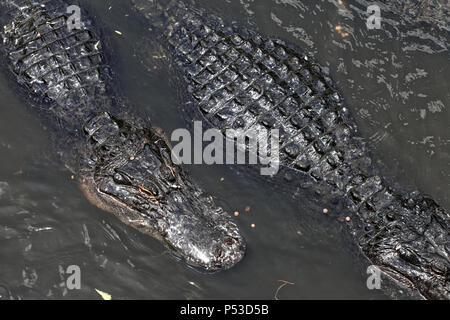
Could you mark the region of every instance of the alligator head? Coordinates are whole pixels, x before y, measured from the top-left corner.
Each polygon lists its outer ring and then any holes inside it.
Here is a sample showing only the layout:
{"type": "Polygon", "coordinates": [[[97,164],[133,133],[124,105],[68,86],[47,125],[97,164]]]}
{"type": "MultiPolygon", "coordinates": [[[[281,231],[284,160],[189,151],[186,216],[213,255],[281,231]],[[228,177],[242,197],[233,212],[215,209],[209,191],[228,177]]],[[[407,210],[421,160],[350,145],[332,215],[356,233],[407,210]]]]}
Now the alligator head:
{"type": "Polygon", "coordinates": [[[88,138],[87,162],[82,165],[80,181],[83,190],[88,199],[100,208],[113,213],[124,222],[133,226],[143,232],[151,235],[162,241],[176,253],[185,259],[189,265],[200,267],[209,271],[230,268],[244,257],[245,243],[236,226],[229,215],[220,208],[216,207],[211,197],[207,197],[195,186],[189,180],[181,168],[172,163],[170,155],[171,151],[166,139],[155,130],[138,127],[116,119],[105,112],[91,119],[83,128],[88,138]]]}

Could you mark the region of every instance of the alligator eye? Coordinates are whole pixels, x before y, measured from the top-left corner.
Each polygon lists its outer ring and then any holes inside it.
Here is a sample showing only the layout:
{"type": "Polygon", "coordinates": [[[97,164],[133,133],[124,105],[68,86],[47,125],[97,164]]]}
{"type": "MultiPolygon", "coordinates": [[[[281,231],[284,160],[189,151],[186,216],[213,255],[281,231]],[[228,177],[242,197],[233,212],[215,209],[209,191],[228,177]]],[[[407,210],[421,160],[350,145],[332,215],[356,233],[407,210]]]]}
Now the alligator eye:
{"type": "Polygon", "coordinates": [[[170,182],[172,182],[176,181],[176,173],[177,175],[176,169],[170,166],[161,166],[160,170],[162,177],[166,180],[170,182]]]}
{"type": "Polygon", "coordinates": [[[125,176],[117,172],[113,175],[113,181],[119,184],[127,185],[131,185],[131,181],[125,176]]]}

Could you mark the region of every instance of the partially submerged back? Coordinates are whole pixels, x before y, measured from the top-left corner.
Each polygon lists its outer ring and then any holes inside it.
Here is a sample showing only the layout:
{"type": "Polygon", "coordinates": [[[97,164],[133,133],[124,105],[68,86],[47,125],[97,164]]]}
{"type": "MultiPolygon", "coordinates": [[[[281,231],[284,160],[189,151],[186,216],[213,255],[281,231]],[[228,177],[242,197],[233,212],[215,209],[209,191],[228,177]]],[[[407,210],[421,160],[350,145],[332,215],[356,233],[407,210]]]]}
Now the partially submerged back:
{"type": "Polygon", "coordinates": [[[419,290],[426,298],[450,298],[449,276],[450,272],[450,215],[430,198],[416,193],[408,194],[402,190],[395,190],[386,183],[372,163],[369,151],[358,137],[356,124],[350,116],[342,95],[327,73],[314,58],[295,46],[279,39],[268,37],[232,24],[228,26],[220,19],[182,1],[132,0],[137,10],[149,20],[148,24],[161,35],[158,39],[166,49],[173,62],[174,77],[179,71],[183,78],[176,89],[184,99],[181,103],[186,115],[197,118],[199,114],[205,122],[225,133],[227,129],[240,129],[244,132],[278,129],[280,133],[280,163],[296,172],[312,177],[320,187],[344,198],[354,214],[347,224],[366,256],[395,279],[419,290]]]}

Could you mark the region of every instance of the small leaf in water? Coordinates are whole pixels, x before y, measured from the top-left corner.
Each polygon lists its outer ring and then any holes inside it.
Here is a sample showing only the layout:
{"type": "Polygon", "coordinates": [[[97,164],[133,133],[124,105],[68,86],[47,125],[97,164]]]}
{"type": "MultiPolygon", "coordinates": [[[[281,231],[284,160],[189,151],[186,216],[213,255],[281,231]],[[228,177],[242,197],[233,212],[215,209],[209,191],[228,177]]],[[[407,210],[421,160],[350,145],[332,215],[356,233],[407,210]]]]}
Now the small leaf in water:
{"type": "Polygon", "coordinates": [[[102,300],[111,300],[112,298],[113,297],[109,294],[101,291],[97,289],[95,289],[98,294],[104,299],[102,300]]]}

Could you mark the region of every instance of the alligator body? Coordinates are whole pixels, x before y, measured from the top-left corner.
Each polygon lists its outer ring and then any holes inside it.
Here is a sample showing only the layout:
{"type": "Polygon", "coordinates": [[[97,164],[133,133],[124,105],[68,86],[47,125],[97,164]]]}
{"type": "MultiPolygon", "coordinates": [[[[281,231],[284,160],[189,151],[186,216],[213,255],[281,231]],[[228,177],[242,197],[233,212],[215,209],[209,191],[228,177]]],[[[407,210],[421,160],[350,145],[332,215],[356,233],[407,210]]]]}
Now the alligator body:
{"type": "Polygon", "coordinates": [[[146,19],[161,45],[166,49],[176,73],[182,75],[184,80],[179,82],[184,110],[198,119],[198,114],[208,124],[223,131],[230,129],[256,130],[280,129],[280,165],[299,175],[307,175],[316,181],[318,185],[345,199],[354,215],[348,225],[349,231],[354,234],[363,253],[374,263],[394,279],[418,290],[425,298],[450,299],[450,215],[430,198],[418,193],[406,194],[401,190],[392,189],[380,175],[370,159],[369,152],[358,137],[356,126],[337,87],[325,70],[310,56],[295,46],[279,39],[269,37],[232,25],[226,26],[220,18],[197,9],[182,1],[133,0],[134,6],[146,19]]]}
{"type": "Polygon", "coordinates": [[[4,25],[2,50],[12,81],[21,84],[15,88],[26,96],[26,102],[35,106],[46,125],[53,128],[52,136],[67,160],[76,172],[82,191],[91,202],[102,209],[114,213],[119,219],[143,232],[159,239],[191,265],[208,270],[226,269],[236,264],[244,256],[245,244],[236,226],[226,212],[215,206],[213,200],[192,183],[181,167],[172,163],[169,144],[156,129],[146,127],[140,119],[124,111],[128,108],[114,88],[114,82],[108,66],[96,28],[84,18],[79,29],[68,28],[68,4],[58,0],[2,0],[0,4],[1,20],[4,25]]]}

